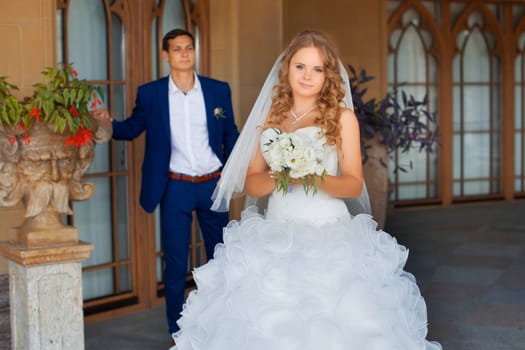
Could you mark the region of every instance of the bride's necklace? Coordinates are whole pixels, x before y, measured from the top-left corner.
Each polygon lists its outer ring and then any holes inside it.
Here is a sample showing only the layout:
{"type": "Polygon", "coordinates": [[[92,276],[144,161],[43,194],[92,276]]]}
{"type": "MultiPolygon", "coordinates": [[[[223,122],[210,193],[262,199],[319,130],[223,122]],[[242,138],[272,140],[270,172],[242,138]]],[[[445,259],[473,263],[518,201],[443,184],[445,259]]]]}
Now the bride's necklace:
{"type": "Polygon", "coordinates": [[[316,108],[316,104],[309,109],[300,115],[299,116],[294,113],[293,109],[290,109],[290,112],[292,116],[294,119],[292,122],[293,125],[297,124],[299,121],[316,108]]]}

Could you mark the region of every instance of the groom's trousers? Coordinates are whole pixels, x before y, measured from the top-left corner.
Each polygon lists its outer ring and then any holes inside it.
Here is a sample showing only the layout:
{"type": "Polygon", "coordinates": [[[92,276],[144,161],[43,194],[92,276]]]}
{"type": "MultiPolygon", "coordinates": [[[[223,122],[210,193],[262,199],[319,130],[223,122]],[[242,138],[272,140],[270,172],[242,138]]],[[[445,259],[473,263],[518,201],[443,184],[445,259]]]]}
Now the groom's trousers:
{"type": "Polygon", "coordinates": [[[228,224],[228,213],[210,211],[212,203],[211,196],[215,188],[218,177],[200,182],[193,182],[186,179],[170,179],[160,205],[162,244],[164,256],[164,278],[167,319],[170,333],[177,332],[179,328],[176,323],[180,315],[184,301],[184,296],[188,271],[188,256],[192,222],[192,214],[195,210],[205,244],[207,259],[212,259],[215,245],[222,242],[223,228],[228,224]]]}

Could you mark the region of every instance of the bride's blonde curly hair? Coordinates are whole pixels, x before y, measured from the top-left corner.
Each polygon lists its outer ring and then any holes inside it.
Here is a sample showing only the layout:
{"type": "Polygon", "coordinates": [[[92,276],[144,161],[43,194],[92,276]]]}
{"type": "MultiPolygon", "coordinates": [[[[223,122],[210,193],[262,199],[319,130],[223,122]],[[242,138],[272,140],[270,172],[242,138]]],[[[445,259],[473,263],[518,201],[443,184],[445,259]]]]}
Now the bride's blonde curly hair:
{"type": "Polygon", "coordinates": [[[291,59],[295,54],[299,50],[306,47],[314,47],[318,49],[324,64],[324,69],[326,78],[322,88],[318,97],[317,105],[320,112],[314,123],[323,129],[328,145],[340,144],[340,126],[339,122],[341,110],[340,106],[345,94],[343,87],[343,80],[340,73],[338,57],[333,47],[327,38],[320,31],[311,30],[300,32],[293,40],[285,51],[280,65],[279,78],[278,82],[274,87],[272,93],[272,105],[268,116],[265,123],[265,128],[272,127],[278,127],[284,120],[292,107],[292,92],[289,81],[289,67],[291,59]]]}

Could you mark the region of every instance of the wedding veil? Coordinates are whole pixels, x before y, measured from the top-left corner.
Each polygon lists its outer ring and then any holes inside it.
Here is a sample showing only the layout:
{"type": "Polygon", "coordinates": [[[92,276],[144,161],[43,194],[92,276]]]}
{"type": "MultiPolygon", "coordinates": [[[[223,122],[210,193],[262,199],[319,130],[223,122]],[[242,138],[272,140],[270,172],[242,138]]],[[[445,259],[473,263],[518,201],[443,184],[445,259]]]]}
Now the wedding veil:
{"type": "MultiPolygon", "coordinates": [[[[280,64],[285,53],[281,53],[276,60],[249,115],[229,158],[223,168],[219,182],[212,196],[213,204],[211,209],[215,211],[229,211],[230,198],[244,194],[245,179],[248,166],[259,145],[262,127],[269,112],[272,102],[272,90],[278,81],[280,64]]],[[[360,213],[370,214],[371,212],[368,193],[363,179],[363,187],[361,195],[357,198],[352,198],[344,199],[352,215],[356,215],[360,213]]],[[[339,69],[344,82],[345,95],[344,100],[345,107],[349,108],[353,110],[353,105],[348,74],[343,63],[339,59],[339,69]]],[[[248,202],[254,202],[254,198],[248,198],[248,202]]]]}

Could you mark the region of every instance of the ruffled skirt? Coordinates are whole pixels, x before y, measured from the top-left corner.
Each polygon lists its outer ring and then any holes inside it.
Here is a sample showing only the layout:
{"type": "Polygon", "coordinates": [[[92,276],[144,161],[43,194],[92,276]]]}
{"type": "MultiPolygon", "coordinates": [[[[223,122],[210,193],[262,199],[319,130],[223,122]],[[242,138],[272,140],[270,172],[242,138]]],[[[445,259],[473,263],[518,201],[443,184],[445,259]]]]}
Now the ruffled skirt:
{"type": "Polygon", "coordinates": [[[193,272],[198,289],[190,293],[178,323],[181,329],[176,335],[177,350],[361,350],[441,350],[440,344],[426,340],[427,328],[426,306],[413,276],[403,270],[408,254],[407,249],[385,232],[376,230],[376,224],[369,215],[341,218],[331,223],[320,225],[294,220],[281,221],[266,219],[251,208],[243,212],[241,220],[231,222],[224,232],[224,243],[217,246],[212,260],[193,272]]]}

